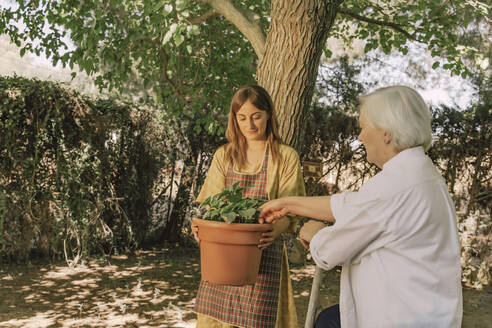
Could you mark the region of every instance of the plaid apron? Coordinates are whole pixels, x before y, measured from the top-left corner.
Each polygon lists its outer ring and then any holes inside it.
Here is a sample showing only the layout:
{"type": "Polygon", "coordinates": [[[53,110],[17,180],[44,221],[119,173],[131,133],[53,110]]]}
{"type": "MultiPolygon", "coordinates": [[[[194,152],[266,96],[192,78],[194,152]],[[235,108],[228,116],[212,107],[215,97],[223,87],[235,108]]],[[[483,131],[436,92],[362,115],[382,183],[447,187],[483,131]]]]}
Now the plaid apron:
{"type": "MultiPolygon", "coordinates": [[[[207,282],[201,280],[196,299],[195,312],[209,316],[221,321],[236,326],[250,328],[274,328],[276,323],[281,267],[283,251],[283,241],[278,237],[272,245],[263,250],[257,280],[254,285],[240,286],[234,286],[218,285],[207,282]]],[[[268,152],[267,148],[261,171],[253,175],[242,174],[234,172],[231,164],[228,170],[225,183],[227,188],[239,181],[244,197],[267,200],[268,196],[266,191],[268,152]]]]}

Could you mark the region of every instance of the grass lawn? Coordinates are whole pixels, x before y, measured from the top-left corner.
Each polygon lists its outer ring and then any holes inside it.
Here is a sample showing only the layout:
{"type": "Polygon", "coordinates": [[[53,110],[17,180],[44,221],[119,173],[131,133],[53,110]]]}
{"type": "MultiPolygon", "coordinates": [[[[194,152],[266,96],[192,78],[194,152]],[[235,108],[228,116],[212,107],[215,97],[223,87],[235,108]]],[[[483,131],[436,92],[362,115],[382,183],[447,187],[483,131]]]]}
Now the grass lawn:
{"type": "MultiPolygon", "coordinates": [[[[17,265],[4,266],[0,267],[0,327],[169,327],[195,327],[196,317],[192,311],[193,303],[200,277],[199,254],[198,249],[175,248],[149,251],[141,251],[132,256],[114,256],[110,258],[90,261],[74,268],[67,267],[65,263],[17,265]]],[[[464,288],[464,314],[463,327],[492,327],[492,287],[488,286],[482,291],[464,288]]],[[[303,267],[291,267],[291,273],[298,316],[299,327],[303,327],[306,313],[314,270],[312,262],[303,267]]],[[[320,293],[320,304],[324,307],[338,302],[339,284],[339,272],[333,270],[326,273],[320,293]]]]}

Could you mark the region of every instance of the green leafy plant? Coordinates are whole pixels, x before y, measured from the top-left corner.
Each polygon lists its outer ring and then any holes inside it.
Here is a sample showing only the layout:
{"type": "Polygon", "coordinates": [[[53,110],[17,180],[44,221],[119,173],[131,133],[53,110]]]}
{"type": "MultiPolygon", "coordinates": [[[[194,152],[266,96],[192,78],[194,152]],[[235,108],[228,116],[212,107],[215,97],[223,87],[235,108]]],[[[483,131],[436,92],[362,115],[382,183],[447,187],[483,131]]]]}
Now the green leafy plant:
{"type": "Polygon", "coordinates": [[[256,209],[266,201],[247,198],[243,198],[242,192],[242,188],[239,187],[239,182],[215,195],[209,197],[201,204],[199,208],[203,214],[201,218],[205,220],[220,221],[224,221],[227,223],[257,223],[260,212],[256,209]]]}

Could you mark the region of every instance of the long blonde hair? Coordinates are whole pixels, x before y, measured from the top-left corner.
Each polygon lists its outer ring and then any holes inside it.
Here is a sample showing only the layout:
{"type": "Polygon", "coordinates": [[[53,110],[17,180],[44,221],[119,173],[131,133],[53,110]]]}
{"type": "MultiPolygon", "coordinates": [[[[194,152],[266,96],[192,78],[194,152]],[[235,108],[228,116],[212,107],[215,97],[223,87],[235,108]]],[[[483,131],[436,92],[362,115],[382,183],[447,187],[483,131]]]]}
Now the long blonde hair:
{"type": "Polygon", "coordinates": [[[246,158],[247,140],[241,132],[238,125],[236,115],[243,104],[249,101],[257,108],[266,112],[268,116],[266,131],[267,146],[272,157],[273,161],[278,161],[279,156],[279,144],[282,143],[278,134],[277,122],[274,110],[274,106],[271,97],[265,89],[257,85],[246,85],[237,90],[232,99],[230,109],[228,124],[226,132],[226,137],[229,142],[226,146],[226,157],[230,162],[231,165],[235,164],[240,168],[244,168],[247,162],[246,158]]]}

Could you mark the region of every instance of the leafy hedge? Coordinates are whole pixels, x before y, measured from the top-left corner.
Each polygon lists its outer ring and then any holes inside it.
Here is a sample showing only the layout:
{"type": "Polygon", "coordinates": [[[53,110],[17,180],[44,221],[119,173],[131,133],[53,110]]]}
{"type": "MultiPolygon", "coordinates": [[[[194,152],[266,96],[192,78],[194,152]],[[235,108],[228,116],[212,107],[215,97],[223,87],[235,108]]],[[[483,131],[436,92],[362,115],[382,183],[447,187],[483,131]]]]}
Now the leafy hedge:
{"type": "Polygon", "coordinates": [[[96,252],[108,253],[137,247],[145,238],[150,218],[149,211],[153,198],[152,191],[165,160],[166,147],[163,129],[152,111],[127,104],[118,104],[109,100],[92,100],[83,97],[54,83],[13,77],[0,78],[0,202],[0,257],[8,260],[25,258],[37,253],[43,256],[64,256],[72,261],[77,261],[81,256],[96,252]]]}
{"type": "MultiPolygon", "coordinates": [[[[94,100],[83,97],[54,83],[15,78],[0,78],[0,218],[0,260],[17,261],[34,256],[65,257],[70,264],[76,263],[81,257],[92,254],[106,254],[125,251],[166,240],[177,241],[186,229],[189,207],[202,183],[213,152],[225,139],[193,130],[201,113],[176,119],[169,118],[159,109],[107,100],[94,100]]],[[[492,262],[491,175],[491,114],[490,98],[464,111],[444,107],[433,109],[433,130],[436,138],[429,154],[447,181],[458,208],[458,225],[462,247],[463,280],[476,287],[489,282],[492,262]]],[[[353,144],[359,131],[354,110],[357,103],[356,95],[364,92],[365,86],[352,80],[356,74],[348,64],[343,62],[338,70],[333,70],[333,81],[325,81],[325,86],[338,93],[334,104],[327,106],[318,101],[306,117],[305,145],[300,151],[301,159],[323,162],[324,179],[304,177],[309,195],[329,194],[344,189],[355,189],[377,172],[377,168],[366,163],[363,147],[353,144]]],[[[318,98],[328,91],[320,81],[318,98]]]]}

